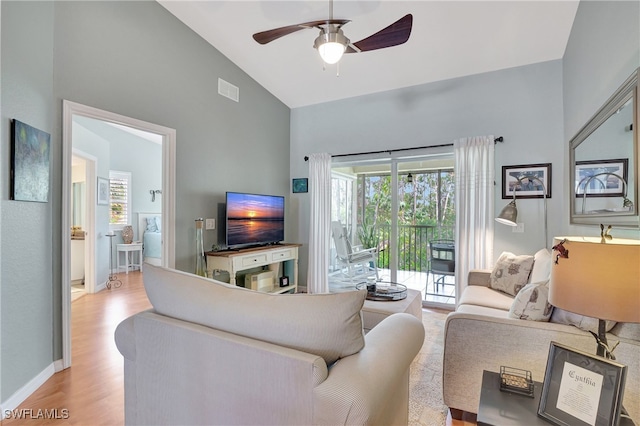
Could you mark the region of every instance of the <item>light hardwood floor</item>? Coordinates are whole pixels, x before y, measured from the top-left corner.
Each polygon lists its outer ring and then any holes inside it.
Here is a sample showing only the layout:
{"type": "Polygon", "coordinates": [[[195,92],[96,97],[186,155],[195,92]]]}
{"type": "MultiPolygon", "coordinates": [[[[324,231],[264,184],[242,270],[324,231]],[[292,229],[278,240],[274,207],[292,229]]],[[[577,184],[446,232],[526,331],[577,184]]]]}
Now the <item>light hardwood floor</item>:
{"type": "MultiPolygon", "coordinates": [[[[124,284],[119,288],[114,288],[95,294],[88,294],[72,302],[72,367],[54,375],[23,403],[16,411],[34,418],[8,419],[2,421],[2,425],[58,424],[75,425],[123,425],[124,419],[123,360],[115,345],[113,336],[116,326],[124,319],[131,315],[151,307],[143,287],[142,275],[139,271],[126,274],[118,274],[124,284]],[[45,410],[58,415],[59,419],[44,419],[39,410],[45,410]]],[[[450,415],[447,419],[447,426],[476,426],[474,417],[464,421],[452,420],[450,415]]]]}

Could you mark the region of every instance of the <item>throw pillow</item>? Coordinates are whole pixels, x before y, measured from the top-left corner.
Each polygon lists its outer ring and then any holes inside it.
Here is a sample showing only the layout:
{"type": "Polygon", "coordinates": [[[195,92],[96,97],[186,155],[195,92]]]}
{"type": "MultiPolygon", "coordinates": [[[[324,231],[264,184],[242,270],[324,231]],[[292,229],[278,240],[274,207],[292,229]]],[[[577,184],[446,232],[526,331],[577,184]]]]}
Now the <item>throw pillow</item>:
{"type": "Polygon", "coordinates": [[[156,226],[156,231],[158,232],[162,232],[162,221],[160,216],[155,216],[154,219],[156,226]]]}
{"type": "Polygon", "coordinates": [[[155,217],[150,217],[146,218],[147,225],[146,228],[146,232],[157,232],[157,227],[155,217]]]}
{"type": "MultiPolygon", "coordinates": [[[[555,307],[551,317],[550,322],[571,325],[575,326],[585,331],[591,331],[597,334],[598,332],[598,324],[599,322],[597,318],[590,317],[577,314],[555,307]]],[[[610,331],[617,323],[613,321],[606,321],[606,332],[610,331]]]]}
{"type": "Polygon", "coordinates": [[[552,314],[553,306],[548,303],[548,298],[549,290],[547,285],[548,281],[531,283],[524,286],[517,294],[509,311],[509,316],[512,318],[545,322],[549,321],[552,314]]]}
{"type": "Polygon", "coordinates": [[[551,271],[551,267],[552,259],[551,253],[547,248],[542,249],[535,253],[534,258],[534,263],[530,278],[530,283],[535,283],[549,280],[551,271]]]}
{"type": "Polygon", "coordinates": [[[366,296],[366,290],[326,294],[293,294],[273,295],[245,289],[176,270],[145,264],[143,271],[144,286],[149,300],[157,313],[239,335],[276,344],[320,356],[329,365],[342,358],[358,352],[364,347],[364,336],[361,312],[366,296]]]}
{"type": "Polygon", "coordinates": [[[512,253],[507,252],[503,252],[496,262],[490,277],[490,288],[498,290],[511,295],[516,296],[520,290],[528,283],[530,274],[533,267],[534,257],[529,255],[525,255],[517,256],[512,253]]]}

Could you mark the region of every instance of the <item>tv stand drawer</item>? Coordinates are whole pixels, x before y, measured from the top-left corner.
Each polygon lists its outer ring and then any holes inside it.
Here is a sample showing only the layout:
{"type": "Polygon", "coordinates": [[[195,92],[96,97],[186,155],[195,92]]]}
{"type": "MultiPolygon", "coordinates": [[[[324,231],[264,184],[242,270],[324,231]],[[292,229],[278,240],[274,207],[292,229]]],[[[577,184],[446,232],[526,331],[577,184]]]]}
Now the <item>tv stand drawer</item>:
{"type": "Polygon", "coordinates": [[[241,260],[241,266],[244,267],[258,266],[263,265],[268,263],[267,256],[266,254],[260,254],[256,255],[243,256],[237,260],[241,260]]]}
{"type": "Polygon", "coordinates": [[[276,261],[276,262],[288,260],[294,258],[293,251],[292,249],[285,249],[283,250],[279,250],[271,254],[272,258],[271,256],[272,261],[276,261]]]}

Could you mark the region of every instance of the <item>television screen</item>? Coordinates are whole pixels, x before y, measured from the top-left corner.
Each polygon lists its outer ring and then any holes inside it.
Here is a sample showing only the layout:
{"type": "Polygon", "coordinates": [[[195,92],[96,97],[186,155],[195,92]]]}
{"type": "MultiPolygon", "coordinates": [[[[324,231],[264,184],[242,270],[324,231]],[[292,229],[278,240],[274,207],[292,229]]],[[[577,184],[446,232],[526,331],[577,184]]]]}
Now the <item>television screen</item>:
{"type": "Polygon", "coordinates": [[[284,240],[284,196],[265,195],[231,192],[226,192],[226,243],[229,248],[256,245],[262,245],[280,242],[284,240]]]}

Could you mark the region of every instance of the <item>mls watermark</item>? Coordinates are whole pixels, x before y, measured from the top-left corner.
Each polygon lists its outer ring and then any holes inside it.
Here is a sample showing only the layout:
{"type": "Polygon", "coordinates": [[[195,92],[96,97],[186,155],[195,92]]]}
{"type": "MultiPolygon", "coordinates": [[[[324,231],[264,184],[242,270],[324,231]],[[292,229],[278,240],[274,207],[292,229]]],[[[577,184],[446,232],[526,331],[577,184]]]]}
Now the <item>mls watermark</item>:
{"type": "Polygon", "coordinates": [[[4,419],[21,419],[28,420],[26,419],[49,420],[60,420],[69,419],[69,410],[65,408],[59,409],[24,409],[4,410],[4,419]]]}

